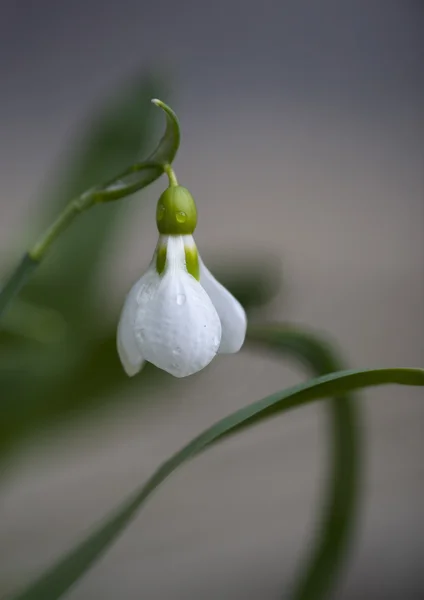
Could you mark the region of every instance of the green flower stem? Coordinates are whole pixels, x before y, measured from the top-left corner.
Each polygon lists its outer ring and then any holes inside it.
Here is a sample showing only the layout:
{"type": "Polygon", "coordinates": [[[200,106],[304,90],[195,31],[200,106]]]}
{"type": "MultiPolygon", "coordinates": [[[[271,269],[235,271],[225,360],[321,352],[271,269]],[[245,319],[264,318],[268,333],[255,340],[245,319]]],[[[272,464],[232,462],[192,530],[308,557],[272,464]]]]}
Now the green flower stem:
{"type": "Polygon", "coordinates": [[[19,292],[34,272],[39,263],[32,258],[28,253],[26,253],[0,292],[0,316],[2,316],[12,300],[19,292]]]}
{"type": "Polygon", "coordinates": [[[70,201],[53,223],[47,229],[25,255],[4,286],[0,291],[0,318],[12,300],[21,290],[55,241],[69,226],[79,214],[98,204],[127,196],[144,187],[159,177],[164,171],[164,166],[150,163],[137,163],[113,180],[103,186],[97,186],[70,201]],[[132,175],[143,170],[143,176],[136,181],[125,182],[124,176],[132,175]]]}
{"type": "Polygon", "coordinates": [[[56,219],[39,238],[33,246],[25,255],[8,280],[5,285],[0,291],[0,316],[2,316],[12,300],[19,292],[42,261],[47,252],[54,242],[69,226],[78,215],[96,204],[109,199],[108,196],[108,187],[106,186],[103,193],[102,188],[95,189],[88,191],[69,202],[56,219]]]}
{"type": "Polygon", "coordinates": [[[172,186],[178,186],[178,181],[175,173],[171,166],[171,165],[168,164],[164,166],[164,171],[167,175],[169,180],[169,185],[172,186]]]}
{"type": "Polygon", "coordinates": [[[36,263],[41,262],[46,253],[53,243],[60,235],[72,222],[78,214],[94,205],[94,197],[92,193],[88,193],[71,201],[56,219],[40,237],[34,245],[28,252],[29,257],[36,263]]]}
{"type": "Polygon", "coordinates": [[[77,197],[67,204],[62,212],[40,237],[31,249],[26,253],[18,266],[14,271],[5,285],[0,291],[0,318],[11,301],[19,292],[45,256],[47,252],[54,242],[69,226],[78,215],[96,205],[130,195],[149,184],[161,176],[164,171],[164,165],[148,162],[133,165],[109,182],[101,186],[97,186],[77,197]]]}
{"type": "Polygon", "coordinates": [[[75,218],[81,212],[93,206],[95,201],[95,197],[92,193],[88,192],[71,201],[51,225],[40,237],[34,245],[25,255],[0,292],[0,315],[3,315],[12,300],[20,291],[42,260],[50,247],[53,243],[75,218]]]}
{"type": "Polygon", "coordinates": [[[38,240],[32,248],[27,252],[6,283],[0,291],[0,318],[12,300],[20,291],[42,260],[53,243],[72,222],[76,216],[97,204],[123,198],[145,187],[157,179],[166,171],[171,183],[171,176],[176,183],[175,175],[170,166],[177,152],[180,141],[180,129],[178,119],[172,109],[160,100],[154,99],[153,103],[164,111],[166,119],[166,130],[158,145],[146,161],[137,163],[131,166],[122,173],[105,184],[96,186],[71,201],[53,223],[38,240]]]}
{"type": "Polygon", "coordinates": [[[122,174],[103,186],[97,186],[70,201],[62,212],[40,237],[33,246],[25,255],[4,286],[0,291],[0,318],[4,313],[10,302],[19,292],[39,265],[54,242],[69,226],[79,214],[98,204],[127,196],[144,187],[159,177],[164,171],[164,166],[150,163],[137,163],[128,169],[122,174]],[[143,176],[136,180],[125,181],[125,177],[132,176],[143,170],[143,176]]]}

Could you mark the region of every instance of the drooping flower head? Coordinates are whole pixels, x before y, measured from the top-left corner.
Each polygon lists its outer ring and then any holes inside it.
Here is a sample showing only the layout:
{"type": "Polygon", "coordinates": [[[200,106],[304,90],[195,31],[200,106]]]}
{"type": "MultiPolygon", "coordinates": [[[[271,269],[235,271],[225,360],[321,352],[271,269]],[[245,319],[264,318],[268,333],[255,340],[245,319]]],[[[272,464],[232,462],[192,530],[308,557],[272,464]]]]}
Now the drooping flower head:
{"type": "Polygon", "coordinates": [[[214,278],[201,259],[192,235],[197,223],[197,213],[195,203],[189,191],[178,184],[173,173],[169,168],[170,185],[161,196],[157,204],[156,221],[159,232],[159,239],[151,262],[147,271],[131,289],[125,301],[118,328],[117,341],[118,352],[125,371],[130,377],[139,372],[146,360],[177,377],[184,377],[199,371],[211,362],[217,353],[236,353],[241,347],[245,338],[247,322],[245,312],[237,300],[214,278]]]}

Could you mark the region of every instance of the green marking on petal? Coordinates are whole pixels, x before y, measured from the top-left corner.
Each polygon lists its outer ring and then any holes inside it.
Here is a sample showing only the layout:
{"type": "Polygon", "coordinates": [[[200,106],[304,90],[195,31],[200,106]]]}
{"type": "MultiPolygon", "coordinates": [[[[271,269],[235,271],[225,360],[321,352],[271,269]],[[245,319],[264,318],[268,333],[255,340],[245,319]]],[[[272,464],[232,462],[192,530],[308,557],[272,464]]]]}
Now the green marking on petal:
{"type": "Polygon", "coordinates": [[[167,252],[167,248],[164,244],[164,246],[160,246],[157,252],[156,261],[156,269],[158,273],[158,274],[162,274],[165,268],[167,252]]]}
{"type": "Polygon", "coordinates": [[[161,234],[168,235],[185,235],[194,233],[197,222],[197,212],[195,202],[189,191],[184,187],[177,185],[171,185],[161,196],[157,204],[156,219],[158,229],[161,234]]]}
{"type": "Polygon", "coordinates": [[[200,279],[200,272],[198,254],[196,247],[189,247],[185,246],[185,254],[186,266],[188,273],[194,277],[198,282],[200,279]]]}

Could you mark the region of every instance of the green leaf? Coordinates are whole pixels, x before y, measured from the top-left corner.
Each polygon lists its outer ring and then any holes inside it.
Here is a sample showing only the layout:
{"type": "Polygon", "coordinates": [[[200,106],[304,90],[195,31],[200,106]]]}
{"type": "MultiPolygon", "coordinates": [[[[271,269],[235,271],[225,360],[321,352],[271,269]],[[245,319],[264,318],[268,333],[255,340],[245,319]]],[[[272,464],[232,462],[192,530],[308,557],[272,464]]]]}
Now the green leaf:
{"type": "MultiPolygon", "coordinates": [[[[326,402],[328,413],[331,463],[322,516],[317,518],[318,527],[315,540],[310,549],[305,563],[299,573],[291,597],[295,600],[318,600],[324,597],[336,583],[336,578],[345,559],[354,528],[358,502],[358,485],[360,478],[360,450],[358,420],[358,408],[352,397],[346,395],[326,402]]],[[[324,375],[341,369],[341,363],[335,352],[328,343],[307,331],[282,324],[275,323],[264,326],[250,326],[248,330],[248,341],[257,347],[297,358],[315,375],[324,375]]]]}
{"type": "Polygon", "coordinates": [[[128,378],[120,363],[116,348],[116,328],[107,335],[91,339],[80,345],[76,363],[73,357],[73,349],[66,348],[66,343],[53,341],[42,345],[31,340],[11,339],[5,348],[0,345],[0,384],[1,388],[0,451],[0,461],[17,448],[22,439],[48,427],[54,427],[74,418],[78,420],[94,409],[101,408],[116,402],[116,395],[128,391],[119,401],[129,403],[149,398],[158,389],[164,390],[173,385],[173,377],[148,363],[144,367],[142,377],[128,378]]]}
{"type": "Polygon", "coordinates": [[[320,337],[308,331],[292,325],[287,325],[283,323],[271,323],[264,325],[249,325],[248,329],[247,338],[249,342],[262,349],[276,351],[285,356],[293,356],[308,368],[313,370],[314,374],[321,375],[341,370],[341,362],[332,348],[329,343],[320,337]]]}
{"type": "Polygon", "coordinates": [[[240,252],[232,252],[231,260],[210,256],[206,260],[207,266],[222,285],[232,293],[242,305],[247,312],[262,307],[272,301],[282,289],[281,267],[279,260],[265,252],[257,251],[253,253],[247,249],[240,252]]]}
{"type": "Polygon", "coordinates": [[[158,468],[148,481],[119,507],[118,510],[80,544],[48,570],[25,590],[15,595],[12,600],[53,600],[61,597],[92,565],[105,551],[135,515],[137,511],[154,490],[179,466],[213,444],[247,428],[262,422],[266,418],[326,397],[335,396],[361,388],[387,384],[395,384],[424,386],[424,369],[377,369],[376,370],[342,371],[311,380],[286,390],[280,391],[237,411],[218,422],[198,436],[158,468]]]}
{"type": "Polygon", "coordinates": [[[165,133],[156,149],[148,158],[146,162],[155,162],[163,164],[172,164],[180,144],[180,130],[178,118],[173,110],[163,102],[157,99],[151,101],[165,112],[167,121],[167,127],[165,133]]]}
{"type": "Polygon", "coordinates": [[[145,187],[163,174],[163,166],[170,165],[173,161],[180,145],[180,127],[178,119],[174,111],[167,105],[159,100],[155,99],[151,101],[165,112],[166,120],[166,127],[165,132],[156,149],[143,162],[133,165],[103,186],[98,186],[98,191],[96,191],[97,201],[101,202],[119,199],[125,196],[145,187]]]}
{"type": "Polygon", "coordinates": [[[54,342],[60,339],[64,336],[66,328],[66,323],[58,312],[41,306],[25,302],[17,297],[0,324],[0,330],[9,334],[29,339],[43,343],[49,343],[54,342]]]}

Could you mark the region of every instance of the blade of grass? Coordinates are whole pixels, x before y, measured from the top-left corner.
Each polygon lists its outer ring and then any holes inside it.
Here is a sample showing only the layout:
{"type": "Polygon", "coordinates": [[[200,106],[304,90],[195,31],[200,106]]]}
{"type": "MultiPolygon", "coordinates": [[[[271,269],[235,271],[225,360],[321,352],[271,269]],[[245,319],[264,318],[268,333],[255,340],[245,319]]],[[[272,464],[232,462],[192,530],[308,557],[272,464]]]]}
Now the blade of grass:
{"type": "Polygon", "coordinates": [[[198,436],[159,467],[149,480],[134,493],[101,525],[82,542],[61,559],[24,590],[11,598],[11,600],[55,600],[63,595],[93,564],[106,550],[122,531],[153,491],[174,471],[182,464],[213,444],[280,413],[320,399],[339,395],[361,388],[389,384],[424,386],[424,369],[376,369],[345,371],[335,373],[314,379],[285,390],[277,392],[239,410],[221,420],[198,436]]]}

